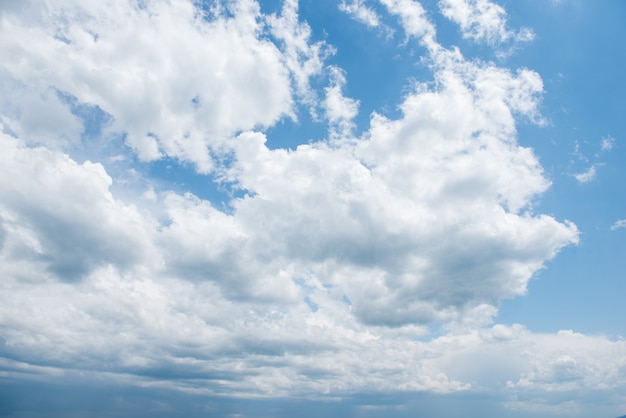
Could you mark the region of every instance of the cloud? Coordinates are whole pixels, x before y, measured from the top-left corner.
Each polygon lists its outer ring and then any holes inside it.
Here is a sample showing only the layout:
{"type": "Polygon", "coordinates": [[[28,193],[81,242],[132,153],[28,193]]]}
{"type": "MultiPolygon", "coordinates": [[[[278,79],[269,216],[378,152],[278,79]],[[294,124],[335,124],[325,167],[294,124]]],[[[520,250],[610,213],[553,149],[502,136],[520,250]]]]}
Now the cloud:
{"type": "Polygon", "coordinates": [[[534,39],[534,34],[529,28],[522,28],[517,34],[507,28],[506,19],[506,12],[503,7],[488,0],[441,0],[439,3],[442,14],[449,19],[459,24],[463,37],[479,42],[495,45],[512,40],[516,42],[527,42],[534,39]]]}
{"type": "Polygon", "coordinates": [[[609,136],[608,137],[602,138],[601,147],[601,151],[611,151],[615,143],[615,139],[613,137],[609,136]]]}
{"type": "Polygon", "coordinates": [[[322,106],[324,108],[326,116],[331,126],[331,130],[330,134],[331,138],[345,138],[350,137],[354,126],[353,120],[358,114],[359,101],[343,96],[342,89],[346,82],[345,76],[339,68],[335,67],[330,67],[331,77],[331,85],[325,88],[325,97],[322,106]]]}
{"type": "Polygon", "coordinates": [[[370,7],[366,6],[363,0],[352,0],[349,4],[344,0],[339,4],[339,9],[352,17],[356,20],[361,22],[370,27],[377,27],[381,25],[380,18],[374,9],[370,7]]]}
{"type": "Polygon", "coordinates": [[[611,231],[616,230],[622,228],[626,228],[626,220],[617,220],[611,227],[610,229],[611,231]]]}
{"type": "Polygon", "coordinates": [[[583,183],[588,183],[595,179],[597,173],[596,170],[597,164],[593,164],[587,171],[580,173],[574,175],[574,176],[578,182],[583,183]]]}
{"type": "MultiPolygon", "coordinates": [[[[465,61],[457,52],[444,50],[428,39],[434,53],[437,90],[420,87],[402,103],[403,118],[393,121],[374,114],[365,139],[342,142],[335,146],[322,143],[303,145],[292,151],[267,149],[264,135],[253,131],[240,135],[235,145],[234,162],[225,176],[248,195],[233,202],[235,221],[240,222],[254,252],[262,252],[267,261],[284,259],[287,276],[312,275],[324,285],[338,287],[349,301],[355,314],[365,323],[393,325],[456,320],[485,305],[495,305],[500,298],[523,294],[529,278],[564,245],[578,241],[574,224],[561,224],[546,216],[533,216],[527,209],[533,197],[549,186],[532,152],[515,144],[515,113],[534,118],[542,82],[536,74],[525,69],[515,74],[489,65],[465,61]],[[433,245],[436,237],[445,235],[446,239],[433,245]],[[470,251],[464,243],[474,243],[470,251]]],[[[415,19],[425,19],[415,4],[390,4],[408,26],[407,33],[415,33],[415,19]]],[[[337,119],[336,109],[349,110],[350,106],[328,107],[329,120],[337,119]]],[[[327,98],[340,91],[334,87],[328,88],[327,98]]]]}
{"type": "MultiPolygon", "coordinates": [[[[271,125],[281,118],[294,115],[294,94],[309,95],[308,77],[321,71],[321,44],[308,45],[309,29],[297,21],[296,2],[286,2],[281,15],[267,18],[269,29],[282,43],[277,45],[259,36],[265,29],[257,2],[246,0],[232,2],[212,20],[201,19],[190,2],[179,0],[168,2],[145,2],[141,8],[126,0],[115,0],[94,4],[65,0],[40,6],[29,5],[29,13],[6,12],[0,30],[5,40],[0,46],[5,59],[2,68],[3,78],[29,92],[30,97],[37,98],[37,90],[48,91],[45,104],[51,100],[63,111],[55,96],[49,93],[48,86],[83,103],[97,106],[112,117],[110,130],[124,135],[125,141],[142,160],[153,160],[165,155],[191,161],[204,173],[213,168],[210,150],[215,152],[225,145],[224,140],[238,131],[271,125]]],[[[10,100],[21,118],[3,122],[17,133],[41,129],[27,117],[36,107],[25,102],[19,89],[13,89],[10,100]]],[[[68,134],[75,133],[74,121],[68,134]]],[[[64,119],[56,118],[58,127],[64,119]]],[[[45,122],[39,117],[36,124],[45,122]]]]}
{"type": "MultiPolygon", "coordinates": [[[[78,164],[67,156],[43,147],[27,148],[16,139],[0,133],[0,172],[5,180],[0,185],[0,215],[3,219],[5,229],[12,232],[6,238],[3,251],[7,262],[6,266],[27,264],[42,265],[48,273],[63,280],[76,280],[97,266],[113,262],[122,268],[132,265],[140,260],[147,261],[151,238],[150,234],[154,226],[149,218],[145,218],[136,207],[125,205],[114,199],[109,190],[112,181],[101,164],[88,161],[78,164]]],[[[45,271],[33,271],[31,281],[45,271]]],[[[29,276],[29,272],[6,273],[10,276],[17,274],[29,276]]]]}
{"type": "Polygon", "coordinates": [[[295,151],[269,150],[261,133],[246,133],[239,137],[230,179],[250,195],[234,203],[235,214],[260,242],[259,248],[289,258],[327,285],[337,286],[346,294],[356,315],[365,323],[390,325],[456,320],[484,304],[493,305],[501,298],[524,294],[528,279],[564,245],[578,241],[574,224],[562,224],[547,216],[534,216],[526,210],[533,196],[549,186],[533,153],[515,143],[512,106],[532,114],[534,79],[528,74],[513,75],[505,71],[453,61],[436,76],[441,78],[439,90],[416,90],[401,106],[403,117],[394,121],[374,114],[366,139],[332,147],[323,143],[299,146],[295,151]]]}
{"type": "Polygon", "coordinates": [[[311,42],[311,29],[299,20],[296,1],[286,1],[278,14],[264,15],[255,1],[230,2],[227,9],[212,9],[206,18],[186,0],[88,3],[66,0],[5,10],[0,26],[0,49],[8,59],[2,63],[4,132],[0,136],[0,276],[4,278],[0,311],[0,361],[7,378],[26,381],[84,373],[94,377],[212,396],[347,396],[356,392],[455,392],[472,390],[534,396],[548,403],[559,403],[557,394],[597,388],[613,395],[624,388],[624,342],[572,333],[535,334],[518,325],[506,326],[491,323],[502,299],[525,294],[529,280],[565,246],[579,242],[576,225],[533,211],[533,201],[550,186],[533,151],[517,143],[516,122],[520,117],[540,124],[538,105],[544,88],[539,74],[524,68],[514,72],[491,63],[466,60],[457,49],[448,50],[435,42],[435,28],[418,2],[396,0],[382,2],[408,35],[425,45],[434,83],[415,84],[402,99],[396,119],[372,113],[369,128],[356,137],[352,126],[359,102],[342,94],[348,75],[338,67],[323,67],[328,45],[311,42]],[[136,167],[165,154],[232,185],[234,194],[225,211],[199,196],[154,187],[149,177],[141,198],[123,200],[123,188],[104,165],[111,155],[101,160],[80,160],[73,154],[89,124],[69,102],[99,109],[111,118],[99,142],[115,134],[125,138],[124,156],[136,167]],[[296,102],[324,112],[329,130],[329,140],[301,144],[293,149],[269,149],[265,129],[295,114],[296,102]],[[309,80],[317,74],[330,75],[318,92],[309,80]],[[35,111],[47,106],[59,120],[35,111]]]}
{"type": "Polygon", "coordinates": [[[347,309],[333,309],[319,294],[320,308],[316,313],[298,306],[277,308],[234,304],[220,297],[209,283],[194,285],[179,281],[155,281],[104,269],[94,274],[80,286],[33,285],[16,288],[0,310],[4,319],[2,365],[8,377],[21,380],[70,378],[76,369],[90,373],[93,381],[113,380],[133,385],[149,382],[151,387],[209,396],[224,395],[276,397],[289,396],[319,397],[328,396],[341,397],[360,392],[428,392],[443,393],[474,390],[532,399],[550,406],[581,393],[618,397],[623,380],[623,342],[573,333],[533,334],[519,325],[508,327],[500,325],[453,333],[423,341],[423,331],[399,328],[366,327],[354,322],[347,309]]]}
{"type": "Polygon", "coordinates": [[[78,145],[83,129],[82,121],[72,113],[59,93],[52,88],[35,89],[27,86],[0,73],[0,79],[3,86],[2,90],[6,95],[0,104],[2,111],[2,117],[3,131],[22,138],[34,144],[44,144],[49,147],[65,149],[78,145]]]}
{"type": "Polygon", "coordinates": [[[426,45],[434,43],[435,28],[433,24],[427,19],[426,12],[421,3],[410,0],[381,0],[380,2],[385,6],[390,13],[399,17],[403,28],[408,37],[421,38],[426,45]]]}
{"type": "Polygon", "coordinates": [[[601,153],[611,151],[614,145],[615,140],[611,137],[602,138],[599,148],[601,149],[593,154],[593,158],[588,157],[589,151],[585,152],[583,147],[588,146],[593,143],[584,140],[581,147],[581,142],[577,141],[575,143],[575,149],[572,155],[579,161],[588,164],[595,159],[595,162],[584,171],[574,174],[573,175],[579,183],[588,183],[594,180],[597,176],[598,169],[606,164],[606,163],[599,161],[601,153]]]}
{"type": "Polygon", "coordinates": [[[317,98],[314,91],[310,89],[309,80],[312,76],[320,74],[324,65],[324,59],[334,51],[323,42],[310,43],[311,31],[307,24],[299,22],[297,0],[285,0],[280,15],[266,16],[270,32],[281,43],[282,55],[282,60],[290,72],[294,81],[295,92],[303,102],[313,107],[313,114],[317,98]]]}

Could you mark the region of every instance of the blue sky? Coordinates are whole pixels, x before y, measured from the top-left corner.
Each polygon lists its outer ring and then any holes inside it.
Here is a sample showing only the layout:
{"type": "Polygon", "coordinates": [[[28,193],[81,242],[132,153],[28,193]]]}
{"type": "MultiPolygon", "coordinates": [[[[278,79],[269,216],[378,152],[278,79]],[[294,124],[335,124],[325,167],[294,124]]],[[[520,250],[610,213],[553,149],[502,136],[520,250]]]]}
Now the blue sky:
{"type": "Polygon", "coordinates": [[[57,0],[0,2],[0,369],[0,416],[302,417],[617,417],[626,413],[625,283],[626,211],[624,184],[626,84],[623,78],[626,3],[619,1],[361,0],[319,1],[57,0]]]}

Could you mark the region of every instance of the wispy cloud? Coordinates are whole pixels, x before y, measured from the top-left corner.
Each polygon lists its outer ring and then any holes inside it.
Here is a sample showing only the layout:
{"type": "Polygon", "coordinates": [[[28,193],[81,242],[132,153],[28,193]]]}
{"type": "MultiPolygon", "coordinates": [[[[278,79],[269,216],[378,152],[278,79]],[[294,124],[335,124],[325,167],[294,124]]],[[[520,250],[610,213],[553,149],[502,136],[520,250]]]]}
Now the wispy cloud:
{"type": "Polygon", "coordinates": [[[588,183],[595,179],[597,174],[596,169],[596,165],[592,165],[588,170],[577,174],[574,174],[574,176],[578,182],[583,183],[588,183]]]}
{"type": "Polygon", "coordinates": [[[373,8],[367,6],[364,0],[352,0],[348,2],[346,0],[342,0],[339,6],[339,10],[346,12],[346,13],[362,23],[363,23],[370,27],[377,27],[381,25],[380,17],[373,8]]]}
{"type": "Polygon", "coordinates": [[[612,150],[615,144],[615,140],[613,137],[610,136],[602,138],[601,146],[601,150],[604,151],[608,151],[612,150]]]}
{"type": "Polygon", "coordinates": [[[616,229],[626,228],[626,219],[621,219],[623,220],[617,220],[610,228],[611,231],[618,230],[616,229]]]}
{"type": "Polygon", "coordinates": [[[497,45],[507,41],[522,42],[532,41],[535,35],[531,29],[527,28],[523,28],[517,33],[507,28],[506,10],[501,6],[488,0],[442,0],[438,3],[444,16],[457,23],[460,27],[464,38],[472,39],[472,40],[493,45],[497,45]]]}
{"type": "MultiPolygon", "coordinates": [[[[598,169],[607,163],[601,161],[602,153],[608,152],[613,149],[615,142],[614,138],[609,136],[601,139],[598,150],[592,153],[588,148],[591,146],[597,147],[599,143],[588,141],[576,141],[574,151],[572,155],[580,162],[584,163],[584,165],[588,165],[591,161],[595,161],[593,164],[583,171],[582,171],[573,175],[579,183],[588,183],[596,179],[598,173],[598,169]],[[587,148],[584,152],[582,148],[587,148]]],[[[573,160],[571,164],[576,164],[573,160]]]]}

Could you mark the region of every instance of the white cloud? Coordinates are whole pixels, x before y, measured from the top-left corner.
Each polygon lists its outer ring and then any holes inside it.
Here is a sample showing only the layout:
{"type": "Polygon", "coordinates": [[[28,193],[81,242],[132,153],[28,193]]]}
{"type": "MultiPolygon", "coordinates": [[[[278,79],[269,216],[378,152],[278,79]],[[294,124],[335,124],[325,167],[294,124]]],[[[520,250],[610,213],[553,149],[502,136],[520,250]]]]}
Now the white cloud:
{"type": "Polygon", "coordinates": [[[441,11],[447,18],[459,24],[464,38],[468,38],[475,41],[495,45],[511,40],[519,42],[527,42],[534,39],[534,34],[529,28],[522,28],[517,34],[507,28],[506,16],[506,12],[503,7],[488,0],[441,0],[439,3],[441,11]]]}
{"type": "Polygon", "coordinates": [[[43,277],[54,277],[71,281],[79,279],[95,267],[111,263],[123,268],[147,261],[150,254],[152,221],[144,216],[136,207],[125,205],[114,199],[109,190],[112,181],[101,164],[87,161],[80,165],[65,155],[43,148],[28,148],[15,139],[0,133],[0,174],[4,180],[0,184],[0,215],[4,221],[4,228],[16,232],[7,234],[4,245],[4,256],[8,257],[6,265],[29,263],[44,266],[45,270],[33,272],[35,277],[46,272],[43,277]]]}
{"type": "MultiPolygon", "coordinates": [[[[509,407],[529,409],[538,402],[549,408],[558,408],[563,398],[580,399],[581,407],[589,396],[619,396],[624,380],[624,342],[582,335],[567,331],[554,334],[535,334],[518,325],[508,327],[501,325],[453,333],[426,341],[402,328],[365,327],[353,321],[348,310],[332,302],[328,289],[316,288],[314,297],[320,308],[316,313],[299,304],[289,307],[249,305],[223,299],[211,283],[192,283],[174,280],[151,280],[105,268],[95,272],[78,286],[62,286],[52,283],[14,285],[0,312],[3,319],[3,362],[17,358],[24,365],[33,364],[48,370],[31,369],[27,380],[51,373],[69,377],[76,369],[130,383],[150,378],[152,386],[210,395],[236,393],[240,396],[344,396],[361,391],[429,391],[442,393],[472,389],[529,400],[509,407]]],[[[5,377],[19,377],[20,371],[5,366],[5,377]]]]}
{"type": "MultiPolygon", "coordinates": [[[[210,171],[213,165],[207,147],[217,151],[225,145],[224,140],[237,131],[272,125],[282,117],[293,114],[294,100],[291,93],[309,96],[308,78],[322,70],[323,44],[308,44],[309,28],[297,21],[297,6],[295,2],[286,2],[282,14],[267,20],[272,33],[283,42],[281,49],[261,36],[264,26],[256,1],[244,0],[228,3],[229,10],[209,21],[200,19],[189,1],[147,2],[141,8],[126,0],[111,0],[91,4],[66,0],[31,6],[31,13],[6,13],[0,28],[0,50],[4,57],[2,69],[9,83],[25,86],[31,97],[41,96],[56,100],[48,91],[49,86],[84,103],[98,106],[114,118],[109,130],[125,134],[126,143],[133,148],[141,159],[152,160],[163,154],[194,162],[201,171],[210,171]],[[293,76],[295,91],[290,87],[293,76]]],[[[37,117],[37,125],[27,117],[36,109],[24,101],[22,92],[14,90],[8,98],[22,118],[5,122],[13,131],[28,133],[45,122],[37,117]]],[[[75,122],[71,129],[67,134],[71,136],[76,131],[75,122]]],[[[60,127],[63,119],[55,118],[60,127]]]]}
{"type": "Polygon", "coordinates": [[[353,0],[349,3],[344,0],[339,5],[340,10],[346,13],[358,21],[359,21],[370,27],[377,27],[381,25],[380,17],[378,15],[375,10],[370,7],[366,6],[364,0],[353,0]]]}
{"type": "Polygon", "coordinates": [[[624,220],[618,220],[612,225],[610,229],[611,231],[616,230],[622,228],[626,228],[626,219],[622,219],[624,220]]]}
{"type": "Polygon", "coordinates": [[[322,106],[325,110],[325,114],[331,126],[331,130],[330,135],[332,139],[350,138],[354,125],[353,119],[357,116],[359,103],[358,101],[344,96],[342,90],[346,82],[344,73],[338,67],[330,67],[331,77],[331,85],[325,88],[325,97],[322,106]]]}
{"type": "Polygon", "coordinates": [[[615,139],[613,137],[609,136],[608,137],[602,138],[601,146],[601,150],[604,151],[611,151],[615,143],[615,139]]]}
{"type": "Polygon", "coordinates": [[[597,173],[596,168],[597,164],[593,164],[587,171],[576,174],[574,176],[578,182],[583,183],[588,183],[595,179],[597,173]]]}
{"type": "Polygon", "coordinates": [[[24,138],[34,144],[44,144],[52,148],[68,148],[78,145],[83,128],[82,123],[70,110],[57,91],[51,88],[37,89],[31,88],[13,80],[0,70],[0,81],[3,85],[2,90],[5,94],[1,100],[0,105],[5,132],[10,132],[19,137],[24,138]]]}
{"type": "Polygon", "coordinates": [[[434,43],[435,26],[427,19],[426,12],[421,3],[411,0],[380,0],[390,13],[399,17],[407,37],[414,37],[419,39],[428,46],[434,43]]]}
{"type": "Polygon", "coordinates": [[[495,305],[500,298],[523,294],[532,275],[564,245],[577,242],[577,228],[570,223],[562,224],[547,216],[533,216],[527,209],[533,197],[549,186],[532,151],[516,144],[513,112],[534,115],[541,82],[536,74],[526,71],[514,74],[494,67],[470,63],[440,51],[441,68],[436,74],[439,86],[435,91],[422,87],[405,99],[400,120],[389,120],[375,114],[364,140],[347,142],[335,147],[321,143],[299,146],[295,151],[269,150],[261,133],[246,133],[239,137],[230,179],[252,195],[234,203],[236,215],[262,243],[259,247],[294,260],[329,286],[339,286],[351,302],[355,314],[365,322],[375,324],[398,324],[457,320],[483,304],[495,305]]]}
{"type": "Polygon", "coordinates": [[[280,16],[274,15],[267,17],[271,32],[281,43],[283,55],[282,59],[294,79],[295,91],[304,102],[312,106],[313,113],[317,98],[314,91],[310,89],[309,79],[322,71],[324,59],[334,51],[322,42],[310,43],[311,31],[308,25],[299,21],[297,0],[284,0],[280,16]]]}

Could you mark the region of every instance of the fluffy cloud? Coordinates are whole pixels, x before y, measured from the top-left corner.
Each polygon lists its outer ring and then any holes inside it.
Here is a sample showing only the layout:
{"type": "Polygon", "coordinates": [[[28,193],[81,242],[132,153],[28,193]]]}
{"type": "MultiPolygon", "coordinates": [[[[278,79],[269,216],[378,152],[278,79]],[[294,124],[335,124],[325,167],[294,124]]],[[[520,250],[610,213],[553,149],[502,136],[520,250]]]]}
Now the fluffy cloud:
{"type": "Polygon", "coordinates": [[[426,12],[421,3],[411,0],[381,0],[380,2],[384,5],[391,14],[396,15],[400,18],[403,28],[407,36],[412,36],[418,38],[423,38],[426,44],[434,44],[435,26],[427,19],[426,12]]]}
{"type": "Polygon", "coordinates": [[[16,286],[0,309],[3,331],[2,363],[5,375],[15,379],[51,379],[55,376],[71,376],[73,370],[83,370],[95,379],[114,379],[124,383],[141,384],[207,395],[270,396],[347,396],[356,392],[430,392],[483,391],[500,394],[511,401],[511,408],[529,408],[536,404],[556,408],[582,391],[617,401],[624,383],[623,342],[581,335],[567,331],[556,334],[535,334],[518,325],[508,327],[501,325],[451,333],[425,340],[425,329],[407,327],[399,328],[367,327],[355,322],[348,309],[334,304],[328,289],[313,289],[319,309],[314,313],[305,306],[262,306],[237,303],[222,298],[211,283],[192,283],[175,280],[153,280],[104,268],[95,272],[77,286],[62,286],[46,283],[16,286]],[[513,399],[532,399],[532,402],[514,403],[513,399]]]}
{"type": "MultiPolygon", "coordinates": [[[[126,142],[142,160],[154,160],[163,154],[194,162],[200,171],[206,172],[212,169],[210,150],[217,152],[224,145],[223,141],[235,132],[274,124],[279,118],[293,114],[292,79],[295,92],[304,95],[308,94],[308,78],[321,70],[322,44],[308,45],[308,28],[298,23],[296,2],[286,2],[282,15],[263,20],[257,2],[245,0],[229,3],[228,10],[215,10],[212,19],[203,19],[191,2],[185,0],[137,2],[126,0],[112,0],[95,4],[67,1],[25,5],[20,13],[10,10],[3,10],[0,48],[4,57],[2,71],[7,83],[17,85],[9,99],[17,116],[5,122],[13,132],[29,134],[48,127],[45,119],[29,117],[39,103],[71,120],[49,87],[101,109],[112,117],[111,131],[123,134],[126,142]],[[259,35],[267,31],[266,24],[282,43],[278,46],[259,35]],[[30,92],[31,99],[24,97],[19,89],[42,91],[44,95],[30,92]]],[[[75,136],[76,124],[74,120],[67,134],[75,136]]],[[[63,119],[55,118],[57,125],[61,125],[63,119]]],[[[52,135],[58,127],[47,131],[52,135]]]]}
{"type": "MultiPolygon", "coordinates": [[[[333,52],[332,48],[328,48],[323,42],[310,43],[311,31],[307,24],[298,22],[298,0],[285,0],[280,16],[273,15],[266,17],[270,27],[270,33],[278,39],[282,47],[282,60],[291,73],[294,82],[295,92],[303,102],[312,107],[313,113],[317,98],[314,91],[310,89],[309,78],[322,72],[324,59],[333,52]]],[[[264,93],[275,94],[269,91],[264,93]]],[[[260,99],[265,98],[261,95],[260,99]]]]}
{"type": "Polygon", "coordinates": [[[2,62],[2,133],[0,137],[0,296],[1,363],[10,378],[69,373],[69,369],[197,393],[276,396],[344,395],[358,391],[429,391],[442,393],[471,390],[536,396],[549,403],[560,401],[538,391],[568,393],[589,388],[614,395],[624,385],[623,342],[565,332],[554,335],[534,334],[520,326],[491,325],[501,299],[524,294],[530,278],[563,247],[578,242],[576,225],[533,212],[533,200],[550,186],[534,153],[516,142],[516,119],[524,118],[541,123],[537,108],[543,88],[539,75],[527,69],[513,71],[465,59],[458,50],[447,50],[435,42],[435,28],[417,1],[383,0],[391,15],[398,17],[406,33],[426,46],[435,82],[414,85],[402,101],[397,119],[373,113],[369,129],[355,138],[352,128],[359,101],[343,96],[344,72],[329,66],[330,81],[318,98],[308,79],[324,71],[325,44],[310,42],[310,29],[298,19],[297,2],[287,0],[279,14],[263,15],[257,2],[242,0],[201,13],[189,1],[109,1],[95,4],[65,0],[2,10],[0,49],[8,59],[2,62]],[[114,181],[101,161],[80,161],[71,155],[89,125],[71,106],[76,102],[110,115],[108,131],[125,135],[128,158],[153,159],[165,154],[194,164],[200,172],[211,171],[239,191],[226,212],[192,194],[149,190],[150,201],[125,202],[112,191],[114,181]],[[329,140],[286,149],[269,149],[263,129],[293,114],[297,100],[323,112],[329,126],[329,140]],[[442,325],[441,336],[429,327],[442,325]]]}
{"type": "Polygon", "coordinates": [[[530,277],[563,246],[577,241],[577,230],[573,224],[562,224],[548,216],[533,216],[528,207],[533,197],[549,186],[533,153],[515,143],[513,110],[533,115],[536,89],[541,87],[536,75],[522,71],[516,75],[503,70],[448,60],[438,75],[440,88],[434,91],[420,87],[402,103],[403,117],[393,121],[374,114],[370,131],[360,140],[335,147],[324,144],[302,145],[294,151],[268,150],[260,133],[243,134],[236,145],[236,163],[229,174],[250,196],[235,202],[236,216],[250,228],[263,227],[251,235],[266,241],[261,248],[274,248],[274,253],[294,258],[329,284],[341,286],[357,314],[364,322],[386,324],[455,320],[485,304],[496,306],[500,298],[523,294],[530,277]]]}
{"type": "Polygon", "coordinates": [[[352,130],[354,126],[353,120],[358,114],[359,101],[345,97],[342,92],[342,88],[346,82],[345,76],[339,68],[335,67],[330,67],[331,79],[331,85],[325,88],[325,97],[322,105],[331,128],[330,135],[332,139],[336,139],[349,138],[352,134],[352,130]]]}
{"type": "MultiPolygon", "coordinates": [[[[65,281],[75,281],[98,266],[112,263],[122,268],[147,261],[150,251],[151,232],[155,226],[142,215],[136,207],[125,205],[115,199],[108,190],[112,180],[100,164],[88,161],[79,164],[67,156],[43,147],[31,148],[23,146],[18,140],[0,133],[0,172],[4,180],[0,184],[0,213],[7,236],[3,248],[4,266],[8,268],[15,264],[43,265],[49,274],[65,281]]],[[[7,277],[17,276],[34,280],[31,274],[35,272],[6,272],[7,277]]]]}
{"type": "Polygon", "coordinates": [[[1,104],[3,130],[11,133],[33,144],[44,144],[48,147],[55,149],[67,149],[77,145],[80,141],[80,136],[83,130],[83,126],[79,118],[75,116],[67,105],[53,88],[46,88],[38,89],[27,86],[0,72],[0,81],[4,95],[1,104]]]}

